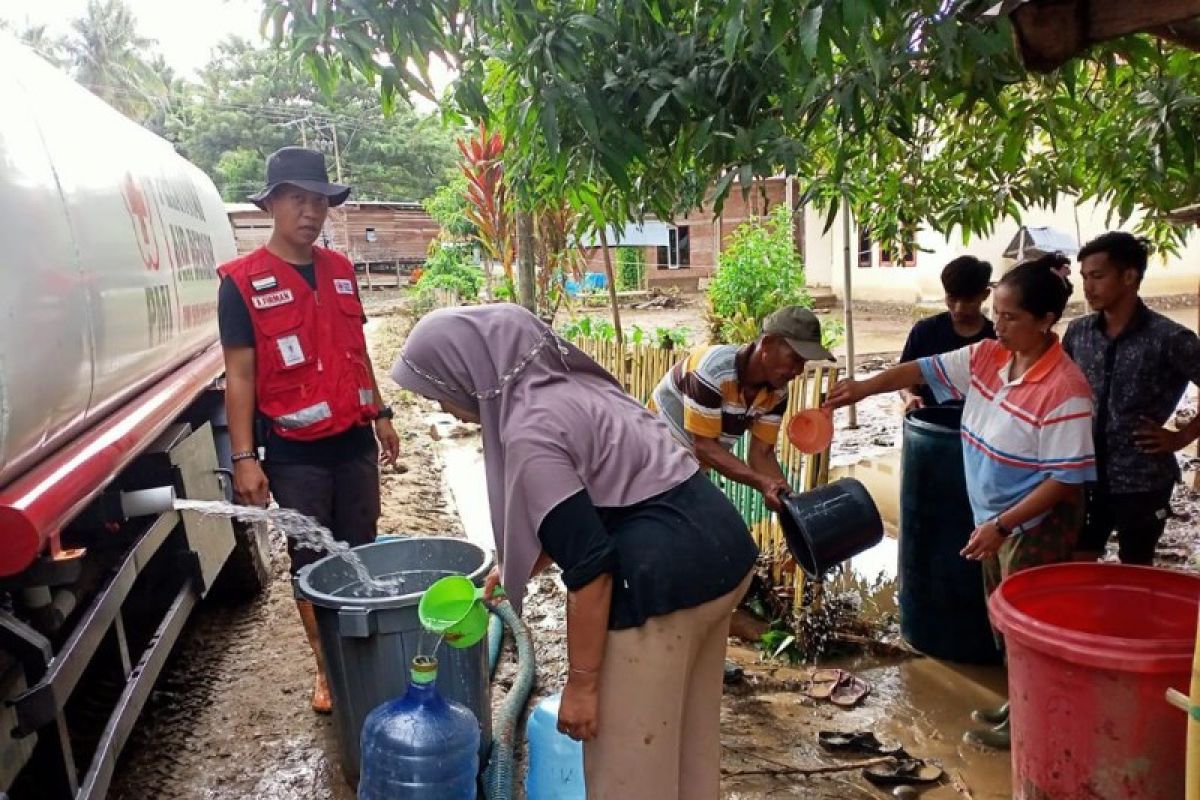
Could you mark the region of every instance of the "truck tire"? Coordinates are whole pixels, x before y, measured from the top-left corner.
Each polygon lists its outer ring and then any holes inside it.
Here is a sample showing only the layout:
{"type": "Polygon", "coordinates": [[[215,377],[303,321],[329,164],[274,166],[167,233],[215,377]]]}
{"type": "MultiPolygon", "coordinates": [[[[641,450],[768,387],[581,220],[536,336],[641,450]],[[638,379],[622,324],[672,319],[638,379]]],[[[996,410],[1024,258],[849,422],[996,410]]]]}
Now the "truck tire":
{"type": "Polygon", "coordinates": [[[266,525],[262,523],[248,523],[232,520],[236,544],[212,588],[209,596],[218,601],[233,604],[245,603],[257,597],[271,584],[272,568],[269,538],[266,525]]]}

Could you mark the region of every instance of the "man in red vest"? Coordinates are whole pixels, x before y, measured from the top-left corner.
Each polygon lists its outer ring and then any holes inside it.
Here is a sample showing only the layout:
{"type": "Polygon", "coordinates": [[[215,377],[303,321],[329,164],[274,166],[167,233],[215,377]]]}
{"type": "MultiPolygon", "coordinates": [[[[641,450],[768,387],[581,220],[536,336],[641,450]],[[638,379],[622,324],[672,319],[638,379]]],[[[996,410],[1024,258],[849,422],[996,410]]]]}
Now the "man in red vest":
{"type": "MultiPolygon", "coordinates": [[[[341,540],[357,546],[374,540],[380,511],[379,458],[394,464],[400,443],[377,386],[362,327],[366,319],[358,294],[353,264],[342,255],[316,245],[330,208],[346,201],[351,187],[330,183],[322,153],[288,146],[271,155],[267,163],[267,187],[249,199],[272,215],[273,229],[267,245],[220,267],[219,323],[226,368],[226,405],[231,439],[235,495],[240,503],[265,507],[272,494],[279,504],[315,518],[341,540]],[[265,454],[260,465],[260,444],[265,454]]],[[[328,714],[331,704],[313,610],[308,601],[297,601],[304,628],[317,660],[318,673],[312,699],[313,710],[328,714]]],[[[293,572],[325,554],[300,548],[288,540],[293,572]]]]}

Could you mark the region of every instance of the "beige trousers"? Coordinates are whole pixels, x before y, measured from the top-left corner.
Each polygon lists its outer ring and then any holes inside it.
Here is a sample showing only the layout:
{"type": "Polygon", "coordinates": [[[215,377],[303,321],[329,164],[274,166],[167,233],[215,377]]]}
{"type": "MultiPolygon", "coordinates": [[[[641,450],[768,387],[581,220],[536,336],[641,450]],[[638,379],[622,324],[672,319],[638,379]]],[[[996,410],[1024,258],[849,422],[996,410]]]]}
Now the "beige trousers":
{"type": "Polygon", "coordinates": [[[650,619],[639,628],[609,632],[601,675],[598,737],[584,744],[584,767],[588,800],[720,800],[720,720],[724,658],[731,614],[748,589],[750,574],[735,590],[703,605],[650,619]]]}

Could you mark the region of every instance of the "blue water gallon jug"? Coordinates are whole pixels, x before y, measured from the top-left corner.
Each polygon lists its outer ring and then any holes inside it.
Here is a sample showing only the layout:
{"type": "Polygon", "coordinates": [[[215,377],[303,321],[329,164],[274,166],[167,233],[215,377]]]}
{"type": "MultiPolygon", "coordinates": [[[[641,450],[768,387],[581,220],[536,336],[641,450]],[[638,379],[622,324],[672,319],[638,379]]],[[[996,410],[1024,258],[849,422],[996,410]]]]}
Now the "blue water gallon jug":
{"type": "Polygon", "coordinates": [[[528,768],[526,779],[526,800],[586,800],[582,744],[559,732],[557,726],[561,693],[544,698],[534,709],[528,719],[526,732],[527,738],[528,768]]]}
{"type": "Polygon", "coordinates": [[[479,765],[480,728],[472,712],[460,704],[446,701],[436,690],[437,659],[419,656],[413,660],[410,685],[404,696],[378,706],[365,719],[361,736],[361,774],[358,789],[358,800],[475,800],[479,765]]]}

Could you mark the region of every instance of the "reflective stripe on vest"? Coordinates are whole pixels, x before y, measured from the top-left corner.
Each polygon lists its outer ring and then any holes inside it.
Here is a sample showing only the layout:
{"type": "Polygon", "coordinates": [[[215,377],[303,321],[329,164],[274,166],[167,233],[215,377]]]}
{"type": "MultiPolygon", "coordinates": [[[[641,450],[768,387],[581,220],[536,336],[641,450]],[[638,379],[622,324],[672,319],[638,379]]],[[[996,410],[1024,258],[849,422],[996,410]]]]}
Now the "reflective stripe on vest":
{"type": "Polygon", "coordinates": [[[274,422],[282,427],[293,430],[309,426],[328,419],[332,417],[332,410],[327,402],[322,401],[318,403],[288,414],[275,418],[274,422]]]}

